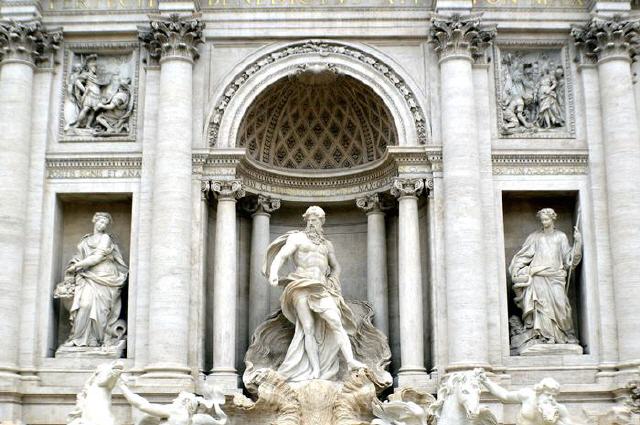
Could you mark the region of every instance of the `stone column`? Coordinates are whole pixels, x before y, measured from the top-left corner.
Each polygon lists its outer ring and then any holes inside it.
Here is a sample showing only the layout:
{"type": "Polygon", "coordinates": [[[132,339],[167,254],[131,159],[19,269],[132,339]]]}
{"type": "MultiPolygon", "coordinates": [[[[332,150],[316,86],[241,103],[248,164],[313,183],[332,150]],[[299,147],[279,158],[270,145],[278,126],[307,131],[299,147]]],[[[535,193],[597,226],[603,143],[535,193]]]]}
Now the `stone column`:
{"type": "Polygon", "coordinates": [[[180,17],[173,15],[169,18],[151,16],[151,29],[140,33],[140,38],[147,46],[150,56],[159,60],[160,68],[157,139],[155,147],[154,180],[152,206],[149,293],[149,317],[148,364],[145,368],[147,377],[164,378],[188,378],[190,371],[188,363],[189,342],[189,308],[191,273],[192,199],[192,67],[198,56],[196,45],[202,41],[203,24],[194,16],[180,17]]]}
{"type": "Polygon", "coordinates": [[[424,180],[415,178],[396,178],[390,193],[398,198],[399,206],[398,233],[398,275],[399,297],[401,360],[398,379],[399,386],[424,386],[427,376],[424,364],[423,302],[420,240],[419,236],[418,197],[424,188],[424,180]]]}
{"type": "Polygon", "coordinates": [[[637,251],[640,244],[640,228],[637,224],[640,210],[640,137],[632,84],[631,59],[638,46],[637,38],[640,33],[640,23],[638,19],[628,21],[617,18],[609,19],[595,17],[584,26],[573,28],[572,33],[578,48],[587,56],[597,61],[601,102],[604,156],[610,239],[618,332],[618,345],[620,369],[633,369],[640,363],[640,328],[637,322],[637,308],[640,297],[640,264],[637,251]]]}
{"type": "Polygon", "coordinates": [[[217,199],[217,204],[214,257],[214,276],[213,323],[213,359],[212,378],[217,385],[226,390],[236,390],[238,383],[238,378],[235,367],[236,331],[237,270],[237,248],[236,201],[245,194],[240,181],[235,180],[211,182],[211,188],[217,199]]]}
{"type": "Polygon", "coordinates": [[[481,30],[479,15],[453,15],[449,17],[436,16],[431,19],[430,40],[439,56],[440,61],[444,199],[445,217],[445,274],[447,302],[449,349],[449,363],[448,370],[469,369],[479,366],[486,367],[488,362],[488,334],[486,320],[486,286],[484,268],[484,251],[480,167],[472,68],[474,57],[486,47],[493,37],[494,33],[481,30]]]}
{"type": "Polygon", "coordinates": [[[378,194],[371,194],[356,200],[356,205],[365,211],[367,216],[367,299],[372,306],[374,311],[374,321],[376,327],[388,336],[389,325],[388,308],[387,260],[386,239],[385,215],[381,208],[381,203],[378,194]]]}
{"type": "Polygon", "coordinates": [[[48,52],[57,49],[62,37],[60,32],[46,32],[39,21],[0,23],[0,43],[2,58],[0,73],[0,257],[2,265],[0,276],[0,310],[4,316],[0,323],[0,340],[4,346],[0,353],[0,374],[7,373],[3,377],[13,376],[17,373],[19,321],[21,306],[20,299],[23,280],[23,266],[26,237],[25,231],[29,188],[29,169],[32,120],[32,113],[46,114],[47,111],[32,111],[34,72],[38,59],[48,52]]]}
{"type": "Polygon", "coordinates": [[[617,371],[618,349],[615,298],[613,283],[612,264],[609,231],[606,180],[606,173],[604,161],[604,150],[598,74],[596,60],[582,56],[578,60],[578,69],[581,79],[585,110],[586,134],[589,150],[589,187],[591,194],[592,215],[594,247],[597,275],[597,296],[599,307],[598,326],[600,337],[600,359],[599,364],[600,374],[611,376],[617,371]]]}
{"type": "Polygon", "coordinates": [[[280,208],[280,200],[261,195],[257,197],[252,198],[244,205],[244,209],[251,213],[252,221],[250,270],[249,304],[250,306],[249,313],[249,335],[251,336],[257,327],[265,320],[269,313],[270,305],[270,296],[269,298],[270,287],[266,279],[262,273],[262,265],[265,259],[267,248],[270,242],[270,214],[280,208]]]}

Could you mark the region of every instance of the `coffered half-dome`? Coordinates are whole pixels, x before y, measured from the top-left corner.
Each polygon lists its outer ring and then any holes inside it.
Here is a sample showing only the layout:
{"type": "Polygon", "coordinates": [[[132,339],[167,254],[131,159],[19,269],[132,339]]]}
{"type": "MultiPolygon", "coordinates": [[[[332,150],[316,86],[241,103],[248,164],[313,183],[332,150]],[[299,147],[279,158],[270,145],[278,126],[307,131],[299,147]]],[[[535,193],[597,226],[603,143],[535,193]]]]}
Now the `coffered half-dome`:
{"type": "Polygon", "coordinates": [[[325,70],[321,71],[306,70],[296,75],[281,79],[259,94],[249,108],[241,124],[238,136],[238,146],[247,147],[247,155],[253,160],[280,168],[310,170],[347,169],[367,164],[382,158],[388,145],[397,145],[397,136],[391,114],[380,97],[370,88],[352,77],[325,70]]]}

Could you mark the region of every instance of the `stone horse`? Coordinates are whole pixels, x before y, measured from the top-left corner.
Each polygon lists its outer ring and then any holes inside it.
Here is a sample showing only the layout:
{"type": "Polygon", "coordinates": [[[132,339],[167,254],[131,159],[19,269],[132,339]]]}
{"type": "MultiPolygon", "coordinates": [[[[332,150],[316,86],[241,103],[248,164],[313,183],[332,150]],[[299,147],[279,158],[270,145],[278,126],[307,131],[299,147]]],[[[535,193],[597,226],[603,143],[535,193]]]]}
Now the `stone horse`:
{"type": "Polygon", "coordinates": [[[111,410],[112,402],[112,392],[123,370],[123,364],[120,360],[99,365],[96,370],[85,383],[83,389],[77,396],[76,407],[68,416],[68,425],[116,425],[116,420],[111,410]]]}
{"type": "Polygon", "coordinates": [[[486,408],[480,407],[480,394],[482,386],[478,378],[478,372],[474,371],[467,371],[465,372],[457,372],[449,375],[439,388],[437,395],[437,401],[429,406],[429,412],[431,416],[430,423],[436,425],[497,425],[497,421],[494,415],[486,408]]]}

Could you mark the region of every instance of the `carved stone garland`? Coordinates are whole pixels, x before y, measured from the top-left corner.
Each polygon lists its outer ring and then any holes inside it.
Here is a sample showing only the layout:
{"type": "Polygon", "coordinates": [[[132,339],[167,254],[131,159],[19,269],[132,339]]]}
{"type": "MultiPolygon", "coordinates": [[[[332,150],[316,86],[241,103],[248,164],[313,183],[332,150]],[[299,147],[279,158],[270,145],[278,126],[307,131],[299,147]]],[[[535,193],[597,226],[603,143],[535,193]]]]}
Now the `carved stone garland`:
{"type": "Polygon", "coordinates": [[[388,66],[373,56],[358,49],[333,42],[312,40],[286,46],[263,56],[245,68],[232,83],[227,86],[221,99],[215,107],[215,111],[208,127],[208,139],[211,146],[216,146],[221,121],[227,107],[240,88],[255,74],[263,68],[290,56],[312,53],[331,53],[349,57],[357,60],[377,71],[400,92],[413,116],[419,144],[426,144],[428,130],[425,115],[417,100],[416,96],[406,82],[388,66]]]}
{"type": "Polygon", "coordinates": [[[11,21],[7,23],[0,23],[0,53],[3,61],[23,61],[31,64],[35,64],[44,59],[47,53],[57,50],[63,38],[60,30],[50,31],[46,31],[43,27],[40,21],[19,22],[11,21]]]}

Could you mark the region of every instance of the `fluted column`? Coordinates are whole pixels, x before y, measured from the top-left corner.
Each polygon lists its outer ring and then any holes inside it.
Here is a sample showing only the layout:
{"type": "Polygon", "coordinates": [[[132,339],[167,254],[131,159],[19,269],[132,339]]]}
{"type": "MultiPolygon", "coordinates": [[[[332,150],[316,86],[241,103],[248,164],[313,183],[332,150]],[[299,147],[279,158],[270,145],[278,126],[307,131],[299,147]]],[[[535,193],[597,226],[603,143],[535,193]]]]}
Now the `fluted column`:
{"type": "Polygon", "coordinates": [[[401,365],[398,376],[399,386],[412,385],[419,386],[424,385],[427,375],[424,365],[423,301],[422,288],[422,277],[418,211],[418,197],[424,189],[424,183],[422,179],[396,178],[390,193],[398,198],[399,206],[398,233],[398,272],[401,360],[401,365]]]}
{"type": "Polygon", "coordinates": [[[638,19],[624,20],[620,18],[606,19],[595,17],[584,26],[573,28],[572,34],[581,53],[597,61],[602,117],[603,141],[610,239],[618,332],[618,344],[620,369],[633,368],[640,363],[640,328],[637,322],[638,301],[640,297],[640,263],[637,258],[640,245],[640,228],[637,224],[640,210],[640,138],[632,83],[631,58],[638,46],[637,39],[640,34],[640,23],[638,19]]]}
{"type": "Polygon", "coordinates": [[[445,271],[447,302],[449,349],[449,370],[486,366],[488,359],[488,332],[486,322],[486,287],[484,268],[483,231],[479,152],[472,69],[473,58],[487,47],[494,34],[480,29],[480,15],[455,15],[448,17],[433,17],[430,32],[430,40],[439,56],[441,85],[441,104],[445,230],[445,271]]]}
{"type": "Polygon", "coordinates": [[[192,206],[192,70],[194,61],[198,58],[197,46],[202,40],[203,25],[195,16],[179,17],[175,15],[169,18],[157,16],[151,17],[150,29],[140,33],[140,38],[147,46],[150,56],[160,61],[160,77],[158,103],[158,124],[155,150],[154,181],[152,205],[149,294],[149,329],[147,377],[168,378],[186,378],[190,371],[188,363],[189,339],[189,309],[191,266],[192,206]]]}
{"type": "Polygon", "coordinates": [[[213,364],[212,373],[214,382],[225,390],[233,390],[237,388],[238,379],[235,367],[236,332],[237,263],[236,201],[245,194],[240,181],[235,180],[211,182],[211,188],[217,199],[214,263],[213,333],[213,364]]]}
{"type": "Polygon", "coordinates": [[[4,373],[15,376],[17,370],[19,321],[20,315],[20,298],[23,276],[23,264],[26,238],[25,231],[27,213],[26,209],[29,190],[29,165],[32,121],[32,99],[34,72],[38,60],[53,49],[57,49],[62,37],[61,32],[46,32],[39,21],[0,23],[0,51],[2,58],[0,73],[0,260],[2,267],[0,278],[0,309],[4,318],[0,322],[0,339],[4,347],[0,351],[0,376],[4,373]]]}
{"type": "Polygon", "coordinates": [[[280,208],[280,200],[260,195],[258,197],[252,198],[243,207],[251,214],[252,220],[251,251],[250,268],[249,303],[249,335],[252,335],[258,325],[262,323],[268,315],[270,306],[269,298],[270,286],[262,272],[262,265],[265,260],[266,251],[270,241],[270,221],[271,213],[280,208]]]}
{"type": "Polygon", "coordinates": [[[381,202],[378,194],[371,194],[356,200],[356,205],[366,212],[367,218],[367,299],[372,306],[374,311],[374,325],[387,336],[389,331],[388,304],[387,259],[386,240],[385,215],[381,208],[381,202]]]}

